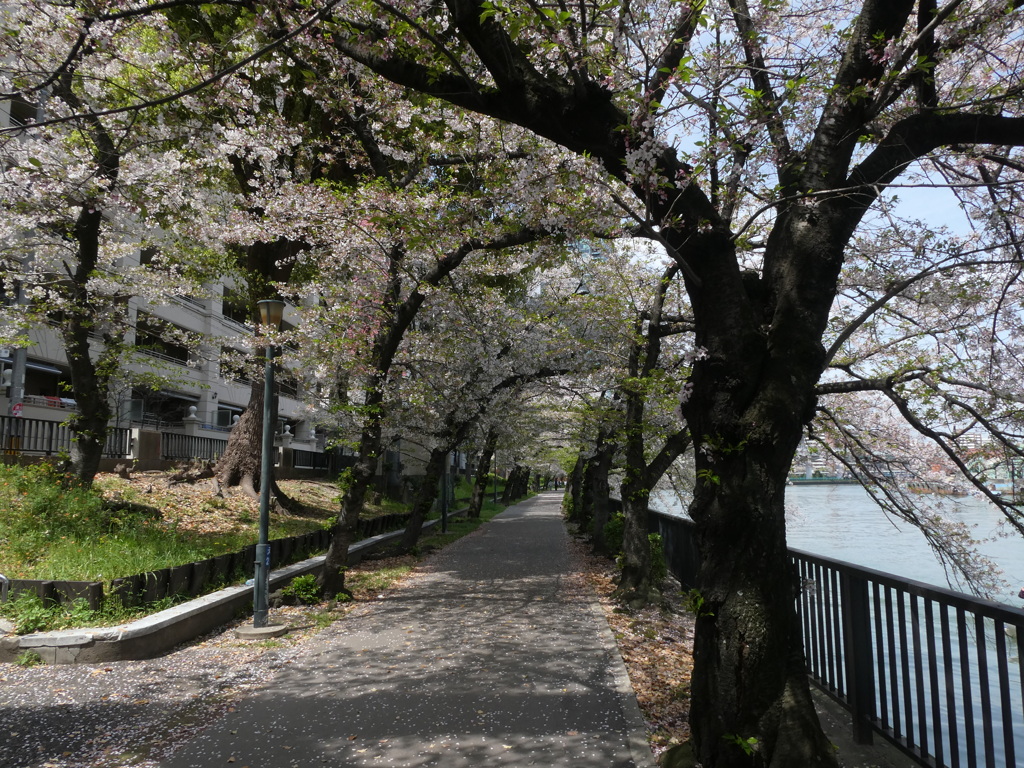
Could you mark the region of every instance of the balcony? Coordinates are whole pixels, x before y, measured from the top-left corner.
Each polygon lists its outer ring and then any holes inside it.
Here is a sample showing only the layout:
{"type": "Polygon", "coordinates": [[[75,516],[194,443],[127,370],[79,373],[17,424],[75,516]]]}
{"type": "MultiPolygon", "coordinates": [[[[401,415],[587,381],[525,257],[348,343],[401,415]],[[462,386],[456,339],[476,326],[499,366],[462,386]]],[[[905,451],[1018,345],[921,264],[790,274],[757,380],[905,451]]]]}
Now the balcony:
{"type": "Polygon", "coordinates": [[[74,410],[78,407],[75,399],[51,396],[33,395],[24,395],[23,400],[24,404],[28,405],[67,410],[74,410]]]}

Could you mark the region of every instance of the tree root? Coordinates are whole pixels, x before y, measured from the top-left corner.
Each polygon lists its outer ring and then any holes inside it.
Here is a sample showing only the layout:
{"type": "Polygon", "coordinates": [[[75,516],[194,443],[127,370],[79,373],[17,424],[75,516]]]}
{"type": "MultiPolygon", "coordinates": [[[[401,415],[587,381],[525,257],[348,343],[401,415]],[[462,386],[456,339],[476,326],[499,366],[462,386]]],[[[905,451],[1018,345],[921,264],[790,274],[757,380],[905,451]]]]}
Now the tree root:
{"type": "Polygon", "coordinates": [[[310,507],[293,498],[283,491],[274,479],[271,486],[271,493],[274,500],[275,510],[295,516],[302,517],[311,516],[313,512],[310,507]]]}
{"type": "Polygon", "coordinates": [[[214,466],[212,462],[193,462],[169,477],[168,481],[171,486],[183,483],[194,484],[200,480],[207,479],[215,477],[214,466]]]}
{"type": "Polygon", "coordinates": [[[239,478],[237,485],[246,496],[254,500],[259,500],[259,494],[256,488],[255,482],[255,478],[252,474],[246,473],[239,478]]]}

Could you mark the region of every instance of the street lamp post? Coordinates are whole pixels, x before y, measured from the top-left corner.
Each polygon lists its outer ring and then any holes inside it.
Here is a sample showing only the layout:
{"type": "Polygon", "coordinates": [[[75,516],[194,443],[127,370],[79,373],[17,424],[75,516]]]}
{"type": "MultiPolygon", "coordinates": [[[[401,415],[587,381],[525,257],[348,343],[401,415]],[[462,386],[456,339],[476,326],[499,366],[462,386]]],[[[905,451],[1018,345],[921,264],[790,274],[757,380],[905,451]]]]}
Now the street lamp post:
{"type": "Polygon", "coordinates": [[[441,481],[440,497],[441,505],[441,529],[442,533],[447,533],[448,529],[449,499],[450,471],[450,454],[446,452],[444,460],[444,470],[442,474],[441,481]]]}
{"type": "MultiPolygon", "coordinates": [[[[254,616],[253,627],[258,628],[266,627],[268,622],[268,600],[270,563],[269,532],[269,515],[270,491],[273,466],[273,416],[272,409],[274,380],[273,361],[275,350],[273,344],[267,342],[265,356],[263,420],[260,489],[260,509],[258,539],[256,550],[253,594],[254,616]]],[[[280,329],[285,303],[278,300],[262,300],[257,303],[259,310],[261,324],[276,330],[280,329]]]]}

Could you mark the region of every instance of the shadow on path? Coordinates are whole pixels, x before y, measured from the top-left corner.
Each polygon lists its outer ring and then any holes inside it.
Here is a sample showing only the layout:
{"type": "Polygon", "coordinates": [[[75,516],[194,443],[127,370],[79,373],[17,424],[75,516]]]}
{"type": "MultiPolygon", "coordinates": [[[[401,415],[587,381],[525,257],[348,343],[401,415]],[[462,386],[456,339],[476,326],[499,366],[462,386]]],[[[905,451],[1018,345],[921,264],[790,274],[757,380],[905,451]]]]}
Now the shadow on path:
{"type": "Polygon", "coordinates": [[[292,659],[266,686],[175,751],[161,766],[183,768],[228,764],[261,768],[295,765],[372,766],[427,766],[532,765],[606,768],[650,764],[638,712],[610,634],[589,595],[578,590],[570,579],[567,537],[560,516],[560,495],[546,494],[517,505],[477,531],[445,548],[401,591],[364,612],[351,615],[317,636],[309,650],[292,659]]]}

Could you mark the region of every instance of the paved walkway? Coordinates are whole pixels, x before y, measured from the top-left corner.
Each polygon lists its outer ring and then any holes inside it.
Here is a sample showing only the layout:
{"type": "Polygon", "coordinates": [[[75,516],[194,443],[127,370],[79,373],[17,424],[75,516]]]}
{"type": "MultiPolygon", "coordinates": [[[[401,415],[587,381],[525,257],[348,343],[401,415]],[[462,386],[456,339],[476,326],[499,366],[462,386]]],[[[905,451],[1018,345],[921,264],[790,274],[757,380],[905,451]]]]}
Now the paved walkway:
{"type": "Polygon", "coordinates": [[[323,632],[309,652],[301,654],[231,712],[182,745],[160,765],[170,768],[205,768],[216,765],[256,768],[299,766],[551,766],[607,768],[652,765],[639,714],[611,633],[589,595],[570,577],[566,535],[559,514],[561,494],[547,493],[514,506],[477,532],[454,543],[432,561],[432,568],[370,611],[354,614],[323,632]]]}

